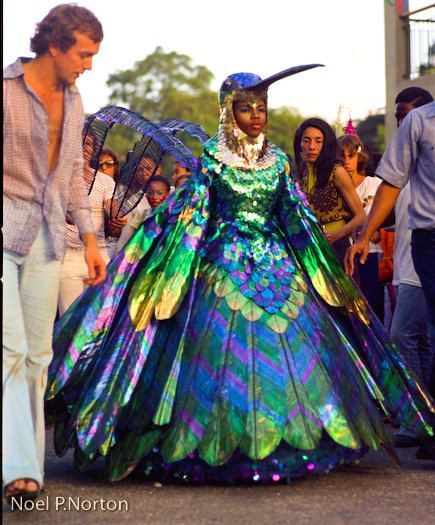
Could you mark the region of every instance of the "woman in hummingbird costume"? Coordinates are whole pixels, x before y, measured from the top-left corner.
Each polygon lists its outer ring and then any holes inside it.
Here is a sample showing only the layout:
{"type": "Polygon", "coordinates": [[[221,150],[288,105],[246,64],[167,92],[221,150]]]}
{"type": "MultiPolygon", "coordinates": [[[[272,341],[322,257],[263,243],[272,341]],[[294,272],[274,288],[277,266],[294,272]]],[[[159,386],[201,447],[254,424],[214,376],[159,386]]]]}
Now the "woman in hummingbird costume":
{"type": "Polygon", "coordinates": [[[390,447],[391,439],[382,422],[381,409],[423,436],[433,435],[434,410],[416,378],[406,369],[383,329],[339,263],[302,194],[291,177],[286,155],[266,138],[264,130],[267,119],[267,88],[272,82],[316,65],[295,67],[267,79],[246,73],[232,75],[225,80],[220,91],[220,123],[217,133],[205,143],[197,172],[148,217],[135,235],[109,266],[107,279],[99,288],[87,290],[56,325],[54,340],[54,358],[50,368],[47,407],[55,422],[55,447],[58,455],[74,446],[76,467],[83,468],[99,456],[106,456],[110,479],[120,480],[138,466],[153,477],[194,481],[276,481],[329,470],[339,463],[359,458],[369,448],[390,447]]]}

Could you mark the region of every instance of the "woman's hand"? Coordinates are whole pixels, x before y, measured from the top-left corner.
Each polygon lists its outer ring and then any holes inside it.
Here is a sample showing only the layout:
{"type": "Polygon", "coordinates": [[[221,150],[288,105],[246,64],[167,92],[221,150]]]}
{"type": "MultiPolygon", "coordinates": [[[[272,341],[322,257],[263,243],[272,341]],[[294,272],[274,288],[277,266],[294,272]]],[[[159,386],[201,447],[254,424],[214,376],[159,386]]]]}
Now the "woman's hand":
{"type": "Polygon", "coordinates": [[[331,244],[343,237],[342,233],[341,235],[340,233],[340,229],[338,229],[334,231],[325,231],[324,233],[326,237],[331,244]]]}
{"type": "Polygon", "coordinates": [[[114,218],[109,220],[108,223],[108,231],[110,236],[114,237],[119,238],[121,234],[123,229],[127,223],[127,218],[123,217],[117,217],[119,218],[114,218]]]}
{"type": "Polygon", "coordinates": [[[119,218],[114,218],[109,220],[109,225],[115,228],[123,228],[127,223],[127,218],[123,217],[117,217],[119,218]]]}

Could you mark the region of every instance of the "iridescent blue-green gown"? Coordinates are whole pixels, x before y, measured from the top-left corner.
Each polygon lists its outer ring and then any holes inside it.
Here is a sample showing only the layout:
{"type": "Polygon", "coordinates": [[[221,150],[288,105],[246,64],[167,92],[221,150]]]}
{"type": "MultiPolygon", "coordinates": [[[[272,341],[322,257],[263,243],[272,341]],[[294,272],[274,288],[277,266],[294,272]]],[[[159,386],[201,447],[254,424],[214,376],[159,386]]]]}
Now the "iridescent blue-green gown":
{"type": "Polygon", "coordinates": [[[391,439],[382,421],[382,412],[393,415],[404,426],[424,436],[433,435],[434,409],[416,378],[405,367],[380,324],[340,266],[301,193],[289,175],[286,157],[277,147],[269,146],[277,161],[272,166],[253,171],[230,168],[217,160],[217,136],[206,144],[198,172],[151,215],[109,267],[105,283],[84,293],[55,326],[54,358],[49,371],[47,411],[55,423],[55,449],[60,454],[74,446],[76,468],[83,468],[100,456],[106,456],[110,479],[126,477],[138,464],[146,474],[165,479],[230,482],[244,480],[276,481],[329,470],[340,463],[358,458],[369,448],[390,447],[391,439]]]}

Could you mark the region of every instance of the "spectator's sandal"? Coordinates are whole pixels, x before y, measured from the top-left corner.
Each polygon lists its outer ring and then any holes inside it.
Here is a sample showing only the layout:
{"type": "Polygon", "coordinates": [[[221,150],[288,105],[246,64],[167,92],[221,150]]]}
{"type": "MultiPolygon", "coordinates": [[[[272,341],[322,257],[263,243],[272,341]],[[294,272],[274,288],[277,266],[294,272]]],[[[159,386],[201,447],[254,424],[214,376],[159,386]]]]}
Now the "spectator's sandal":
{"type": "Polygon", "coordinates": [[[26,501],[34,501],[39,496],[40,492],[40,484],[35,480],[31,478],[20,478],[13,481],[7,485],[4,489],[4,495],[6,500],[8,504],[12,509],[14,507],[22,509],[26,501]],[[25,483],[23,488],[14,488],[14,485],[20,481],[24,481],[25,483]],[[33,483],[38,487],[33,490],[28,490],[27,487],[29,483],[33,483]]]}

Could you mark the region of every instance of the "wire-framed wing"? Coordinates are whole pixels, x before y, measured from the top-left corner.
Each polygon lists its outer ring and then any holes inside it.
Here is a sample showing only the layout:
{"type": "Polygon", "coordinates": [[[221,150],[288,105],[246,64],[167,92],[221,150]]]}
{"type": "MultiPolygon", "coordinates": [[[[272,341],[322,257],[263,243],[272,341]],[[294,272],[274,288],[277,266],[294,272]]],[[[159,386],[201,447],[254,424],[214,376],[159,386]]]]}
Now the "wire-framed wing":
{"type": "Polygon", "coordinates": [[[137,206],[143,197],[153,176],[156,172],[165,151],[156,140],[145,135],[140,140],[136,142],[133,148],[127,155],[126,160],[119,173],[112,198],[110,214],[111,217],[123,217],[137,206]]]}
{"type": "Polygon", "coordinates": [[[91,192],[97,169],[98,171],[99,157],[102,149],[108,132],[114,123],[109,120],[103,120],[99,118],[99,112],[91,115],[85,120],[83,131],[83,145],[84,167],[84,176],[85,184],[88,194],[91,192]]]}
{"type": "Polygon", "coordinates": [[[201,144],[202,144],[210,138],[208,134],[204,130],[201,126],[195,123],[181,119],[175,118],[171,118],[161,121],[158,125],[160,128],[170,133],[185,132],[189,134],[190,136],[199,140],[201,144]]]}
{"type": "Polygon", "coordinates": [[[111,211],[111,218],[118,217],[123,217],[135,208],[142,198],[165,153],[169,153],[179,162],[186,166],[193,172],[196,168],[196,158],[187,146],[174,135],[178,132],[186,132],[203,143],[209,137],[199,125],[180,119],[168,119],[157,124],[150,121],[141,115],[124,108],[112,105],[108,105],[89,117],[86,122],[85,138],[87,153],[85,157],[85,161],[92,171],[98,169],[98,158],[108,132],[111,126],[116,123],[133,129],[142,134],[142,138],[136,142],[133,148],[129,153],[118,175],[112,200],[111,211]]]}

